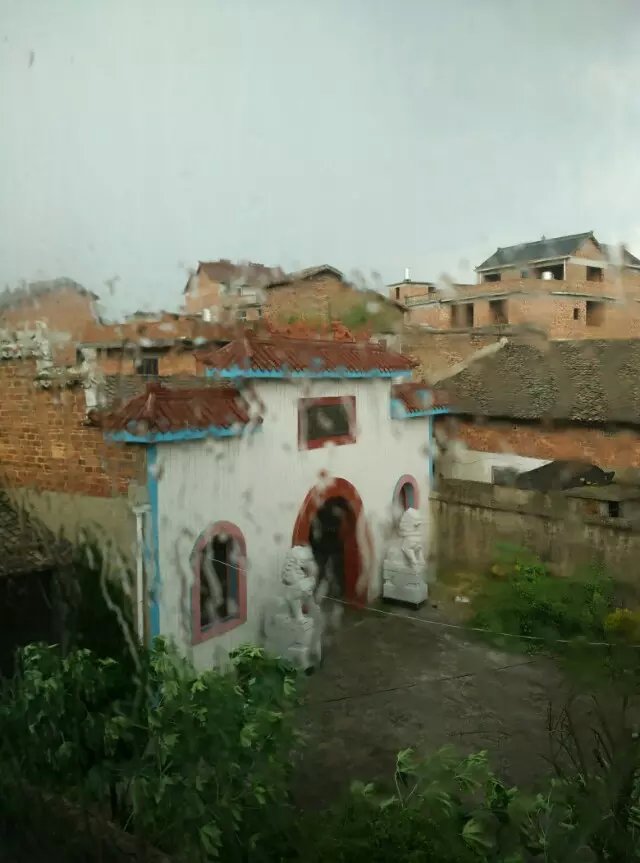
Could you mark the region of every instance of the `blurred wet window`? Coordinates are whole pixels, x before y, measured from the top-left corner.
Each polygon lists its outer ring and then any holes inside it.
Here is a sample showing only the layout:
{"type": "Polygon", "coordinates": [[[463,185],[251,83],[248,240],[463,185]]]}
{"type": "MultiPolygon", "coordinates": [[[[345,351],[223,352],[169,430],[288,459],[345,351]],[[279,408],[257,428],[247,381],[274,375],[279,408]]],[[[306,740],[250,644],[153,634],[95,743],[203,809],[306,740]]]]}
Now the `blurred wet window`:
{"type": "Polygon", "coordinates": [[[328,442],[338,445],[354,443],[356,439],[355,424],[355,397],[330,397],[314,399],[300,399],[299,404],[299,448],[304,449],[310,449],[319,447],[328,442]]]}

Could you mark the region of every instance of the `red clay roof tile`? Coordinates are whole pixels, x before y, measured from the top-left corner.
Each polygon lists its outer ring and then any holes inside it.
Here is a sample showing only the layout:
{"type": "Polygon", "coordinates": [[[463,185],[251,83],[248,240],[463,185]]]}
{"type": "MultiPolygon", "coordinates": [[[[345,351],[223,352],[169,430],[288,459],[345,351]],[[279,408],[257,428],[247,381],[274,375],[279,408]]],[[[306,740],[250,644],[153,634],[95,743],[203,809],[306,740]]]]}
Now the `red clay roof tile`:
{"type": "Polygon", "coordinates": [[[245,426],[251,422],[261,422],[261,418],[252,418],[249,414],[249,405],[235,387],[219,384],[214,386],[173,389],[158,383],[150,383],[143,394],[135,396],[114,412],[101,415],[98,420],[103,429],[111,431],[125,431],[137,435],[173,432],[189,429],[202,429],[215,428],[229,429],[237,425],[245,426]]]}
{"type": "Polygon", "coordinates": [[[408,382],[396,384],[392,386],[392,398],[401,402],[406,412],[410,414],[441,407],[446,407],[449,403],[447,395],[443,390],[431,390],[426,384],[417,382],[408,382]]]}
{"type": "Polygon", "coordinates": [[[412,359],[374,343],[342,340],[298,339],[275,334],[268,337],[260,336],[247,332],[243,338],[236,339],[218,350],[199,354],[197,359],[208,368],[222,372],[235,369],[258,372],[336,372],[357,373],[373,371],[392,372],[410,372],[416,364],[412,359]]]}

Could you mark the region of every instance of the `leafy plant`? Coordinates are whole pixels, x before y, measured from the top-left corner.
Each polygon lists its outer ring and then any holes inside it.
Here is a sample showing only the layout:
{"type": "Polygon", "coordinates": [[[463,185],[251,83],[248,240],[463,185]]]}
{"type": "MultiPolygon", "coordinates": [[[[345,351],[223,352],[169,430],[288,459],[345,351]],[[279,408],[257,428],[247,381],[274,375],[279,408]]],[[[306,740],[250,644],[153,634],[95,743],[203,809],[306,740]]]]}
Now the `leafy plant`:
{"type": "Polygon", "coordinates": [[[508,647],[534,649],[545,643],[557,647],[559,642],[579,638],[602,642],[605,638],[604,620],[613,607],[613,581],[596,570],[589,570],[570,577],[556,577],[551,575],[543,563],[533,555],[505,548],[500,563],[500,577],[488,581],[475,600],[475,612],[471,622],[473,626],[487,630],[487,638],[508,647]],[[516,639],[503,637],[496,632],[524,636],[521,642],[516,639]]]}
{"type": "Polygon", "coordinates": [[[160,640],[150,651],[139,653],[136,675],[127,674],[124,665],[82,649],[63,657],[56,648],[33,645],[22,652],[20,671],[6,692],[0,708],[0,756],[3,766],[0,791],[25,782],[101,810],[106,807],[114,821],[179,860],[204,861],[219,857],[231,861],[271,859],[290,829],[289,778],[292,750],[296,740],[290,714],[296,697],[295,672],[285,664],[266,656],[259,648],[242,648],[232,655],[232,669],[225,673],[213,669],[200,673],[160,640]]]}

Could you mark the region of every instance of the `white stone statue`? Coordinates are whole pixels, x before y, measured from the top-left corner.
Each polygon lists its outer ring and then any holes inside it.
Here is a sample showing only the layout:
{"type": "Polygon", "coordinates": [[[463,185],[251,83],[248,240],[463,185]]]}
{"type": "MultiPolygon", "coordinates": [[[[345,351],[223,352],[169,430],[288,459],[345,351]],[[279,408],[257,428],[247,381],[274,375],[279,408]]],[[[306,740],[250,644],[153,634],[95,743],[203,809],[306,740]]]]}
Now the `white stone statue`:
{"type": "Polygon", "coordinates": [[[268,606],[264,620],[265,647],[268,652],[286,659],[303,670],[311,669],[321,661],[322,653],[322,614],[314,596],[317,580],[317,567],[311,548],[307,546],[295,546],[287,552],[282,572],[282,580],[284,587],[283,593],[268,606]]]}
{"type": "Polygon", "coordinates": [[[408,603],[418,607],[425,601],[428,595],[428,590],[426,581],[427,573],[423,542],[423,517],[418,510],[409,507],[401,516],[397,530],[399,536],[389,546],[383,565],[383,587],[382,594],[384,599],[408,603]]]}

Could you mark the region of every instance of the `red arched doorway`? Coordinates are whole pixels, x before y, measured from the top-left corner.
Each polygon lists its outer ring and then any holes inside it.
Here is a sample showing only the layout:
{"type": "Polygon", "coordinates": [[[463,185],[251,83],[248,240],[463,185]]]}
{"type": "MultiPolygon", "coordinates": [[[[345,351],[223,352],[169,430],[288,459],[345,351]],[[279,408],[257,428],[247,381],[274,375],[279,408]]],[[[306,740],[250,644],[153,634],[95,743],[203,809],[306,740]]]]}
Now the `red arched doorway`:
{"type": "Polygon", "coordinates": [[[335,478],[312,488],[306,496],[297,517],[293,530],[292,545],[312,545],[312,525],[329,503],[343,513],[339,533],[344,571],[343,594],[345,600],[358,605],[364,604],[367,599],[367,564],[371,561],[372,545],[369,530],[364,516],[362,500],[354,486],[343,478],[335,478]]]}

